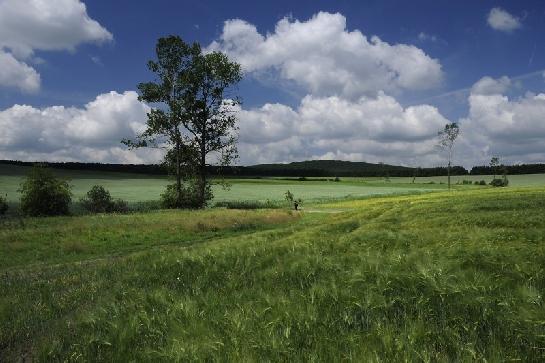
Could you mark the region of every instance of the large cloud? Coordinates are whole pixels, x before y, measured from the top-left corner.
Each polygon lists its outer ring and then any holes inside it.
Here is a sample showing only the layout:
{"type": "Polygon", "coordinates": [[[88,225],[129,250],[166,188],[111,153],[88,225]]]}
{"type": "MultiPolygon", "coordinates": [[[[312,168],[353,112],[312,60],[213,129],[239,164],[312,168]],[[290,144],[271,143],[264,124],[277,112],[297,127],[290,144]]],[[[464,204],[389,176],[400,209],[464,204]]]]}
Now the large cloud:
{"type": "Polygon", "coordinates": [[[296,110],[282,104],[267,104],[258,109],[240,111],[240,143],[241,159],[243,163],[286,161],[320,158],[377,161],[382,161],[411,164],[424,162],[433,163],[442,158],[435,152],[435,135],[448,121],[433,106],[423,105],[404,108],[392,97],[380,93],[375,97],[363,97],[356,101],[349,101],[336,96],[324,97],[306,96],[296,110]]]}
{"type": "Polygon", "coordinates": [[[545,93],[538,94],[528,93],[521,97],[511,99],[505,94],[511,81],[506,76],[496,80],[486,77],[475,84],[469,97],[469,114],[467,118],[461,120],[464,132],[464,138],[467,144],[471,145],[476,162],[486,162],[493,155],[502,157],[504,161],[513,163],[524,162],[543,162],[545,158],[545,124],[543,116],[545,112],[545,93]],[[487,84],[483,91],[482,84],[487,84]]]}
{"type": "Polygon", "coordinates": [[[284,18],[277,23],[274,33],[263,35],[259,33],[254,25],[239,19],[226,21],[220,39],[210,44],[208,50],[220,50],[237,60],[247,72],[256,72],[277,69],[282,78],[294,81],[303,86],[311,93],[317,95],[339,95],[357,98],[363,95],[375,95],[379,91],[393,91],[405,89],[416,90],[432,88],[441,82],[442,72],[440,63],[415,46],[403,44],[392,45],[374,36],[369,39],[358,30],[347,32],[345,16],[321,12],[304,22],[284,18]]]}
{"type": "Polygon", "coordinates": [[[101,94],[82,108],[55,106],[40,109],[25,105],[15,105],[0,112],[0,159],[41,160],[60,160],[139,163],[157,161],[160,154],[153,151],[129,152],[119,144],[122,138],[133,137],[144,128],[149,107],[139,101],[137,93],[133,91],[127,91],[121,94],[116,92],[101,94]]]}
{"type": "Polygon", "coordinates": [[[0,5],[0,68],[5,68],[4,72],[11,72],[8,76],[0,74],[0,86],[17,87],[24,91],[36,91],[39,87],[40,79],[36,71],[24,61],[32,57],[35,50],[74,50],[77,45],[84,42],[101,42],[113,40],[113,35],[97,22],[88,16],[85,5],[78,0],[1,0],[0,5]]]}

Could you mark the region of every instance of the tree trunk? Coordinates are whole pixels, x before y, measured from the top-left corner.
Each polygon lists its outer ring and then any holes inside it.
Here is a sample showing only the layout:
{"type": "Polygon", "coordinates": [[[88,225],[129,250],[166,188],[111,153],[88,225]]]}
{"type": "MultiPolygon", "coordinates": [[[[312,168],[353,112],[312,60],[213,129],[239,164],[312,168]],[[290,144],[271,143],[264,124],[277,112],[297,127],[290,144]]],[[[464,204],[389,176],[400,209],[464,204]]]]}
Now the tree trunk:
{"type": "Polygon", "coordinates": [[[449,160],[447,169],[448,179],[448,190],[452,189],[451,188],[451,178],[450,174],[451,166],[451,161],[449,160]]]}
{"type": "Polygon", "coordinates": [[[204,146],[201,146],[201,151],[200,168],[199,193],[199,197],[200,207],[202,208],[205,206],[206,202],[206,195],[205,197],[206,191],[206,156],[204,146]]]}
{"type": "Polygon", "coordinates": [[[180,158],[180,143],[178,140],[176,143],[176,202],[177,206],[176,207],[180,208],[181,206],[181,179],[180,158]]]}

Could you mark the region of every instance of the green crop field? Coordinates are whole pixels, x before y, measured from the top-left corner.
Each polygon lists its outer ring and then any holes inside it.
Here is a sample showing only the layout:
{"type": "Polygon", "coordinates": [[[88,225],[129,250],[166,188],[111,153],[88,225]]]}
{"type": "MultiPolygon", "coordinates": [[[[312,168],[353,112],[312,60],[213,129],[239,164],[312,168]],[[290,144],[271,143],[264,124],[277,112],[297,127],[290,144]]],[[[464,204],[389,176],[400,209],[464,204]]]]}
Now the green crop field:
{"type": "MultiPolygon", "coordinates": [[[[393,194],[444,189],[446,185],[427,185],[390,182],[386,183],[382,181],[348,178],[339,183],[331,181],[315,181],[301,182],[294,180],[266,179],[228,179],[230,185],[228,190],[218,184],[213,186],[215,201],[240,200],[264,201],[268,200],[275,201],[283,200],[285,192],[289,190],[298,197],[310,202],[319,200],[352,197],[361,197],[373,195],[393,194]]],[[[83,196],[92,186],[97,184],[102,185],[109,190],[114,198],[119,198],[132,202],[158,200],[170,180],[166,177],[150,176],[124,173],[56,170],[58,176],[69,179],[72,186],[75,201],[83,196]]],[[[17,190],[29,168],[9,165],[0,165],[0,194],[7,194],[8,200],[15,202],[19,200],[19,194],[17,190]]]]}
{"type": "Polygon", "coordinates": [[[316,205],[313,213],[282,210],[245,211],[218,209],[44,218],[6,219],[0,225],[0,361],[339,361],[520,361],[541,362],[545,360],[545,187],[460,189],[415,195],[389,196],[316,205]]]}
{"type": "MultiPolygon", "coordinates": [[[[213,202],[224,201],[267,201],[283,201],[285,191],[289,190],[298,198],[302,198],[306,203],[310,203],[330,199],[351,198],[379,195],[398,194],[433,191],[446,189],[446,177],[432,177],[430,178],[418,178],[412,183],[413,178],[391,178],[388,183],[382,178],[341,178],[341,182],[328,181],[324,177],[323,181],[301,181],[275,178],[261,179],[229,179],[230,186],[227,190],[218,184],[213,186],[215,198],[213,202]]],[[[165,177],[125,173],[59,170],[55,170],[58,176],[69,179],[73,187],[74,200],[79,200],[94,184],[102,185],[109,190],[114,198],[119,198],[132,202],[158,200],[165,187],[170,181],[165,177]]],[[[0,164],[0,194],[7,194],[8,200],[16,203],[19,199],[18,188],[29,168],[24,167],[0,164]]],[[[534,186],[545,185],[545,174],[534,174],[532,175],[515,175],[508,177],[512,186],[534,186]]],[[[493,176],[454,176],[452,180],[454,184],[463,180],[483,180],[490,181],[493,176]]],[[[469,186],[459,186],[465,188],[472,188],[469,186]]]]}

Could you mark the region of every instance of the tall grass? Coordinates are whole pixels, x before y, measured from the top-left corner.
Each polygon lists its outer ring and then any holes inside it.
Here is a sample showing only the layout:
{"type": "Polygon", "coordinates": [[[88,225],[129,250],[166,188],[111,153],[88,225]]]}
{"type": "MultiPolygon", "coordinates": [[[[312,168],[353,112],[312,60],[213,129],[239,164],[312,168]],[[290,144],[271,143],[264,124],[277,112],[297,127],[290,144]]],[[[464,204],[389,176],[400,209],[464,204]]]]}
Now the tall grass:
{"type": "MultiPolygon", "coordinates": [[[[545,188],[474,191],[380,198],[330,205],[335,208],[352,208],[343,214],[309,214],[297,223],[264,230],[251,229],[234,235],[218,236],[198,244],[157,246],[107,259],[83,259],[78,263],[65,263],[4,270],[0,275],[0,360],[33,359],[37,360],[152,361],[220,360],[239,361],[530,361],[539,362],[545,359],[545,312],[543,299],[545,288],[545,188]]],[[[34,221],[26,233],[40,234],[40,223],[34,221]]],[[[200,222],[212,221],[219,216],[202,213],[200,222]]],[[[85,232],[74,230],[71,235],[83,237],[85,232]]],[[[142,234],[150,225],[140,227],[134,226],[142,234]]],[[[263,218],[279,218],[263,212],[263,218]]]]}

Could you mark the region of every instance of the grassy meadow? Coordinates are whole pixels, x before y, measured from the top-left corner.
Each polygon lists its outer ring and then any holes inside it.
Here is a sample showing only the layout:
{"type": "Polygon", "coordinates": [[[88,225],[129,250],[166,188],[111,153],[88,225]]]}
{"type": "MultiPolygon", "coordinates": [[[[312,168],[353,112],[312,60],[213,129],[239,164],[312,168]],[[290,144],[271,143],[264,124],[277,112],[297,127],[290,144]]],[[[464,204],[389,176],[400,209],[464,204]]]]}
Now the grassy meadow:
{"type": "Polygon", "coordinates": [[[463,188],[416,195],[387,196],[314,205],[314,213],[277,210],[248,211],[217,209],[198,211],[159,211],[143,214],[11,219],[0,223],[0,361],[34,360],[39,361],[329,361],[545,361],[545,187],[486,189],[463,188]]]}

